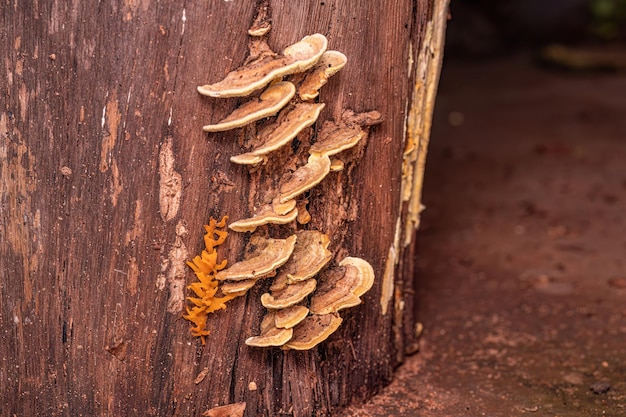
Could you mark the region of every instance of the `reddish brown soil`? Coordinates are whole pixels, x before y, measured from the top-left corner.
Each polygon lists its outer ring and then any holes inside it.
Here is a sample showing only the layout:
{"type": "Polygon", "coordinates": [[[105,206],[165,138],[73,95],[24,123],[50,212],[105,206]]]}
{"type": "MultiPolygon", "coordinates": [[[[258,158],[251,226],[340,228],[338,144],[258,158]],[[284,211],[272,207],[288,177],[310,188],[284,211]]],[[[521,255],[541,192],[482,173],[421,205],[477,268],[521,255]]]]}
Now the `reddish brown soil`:
{"type": "Polygon", "coordinates": [[[626,416],[626,77],[622,74],[575,74],[535,68],[527,58],[518,58],[473,64],[445,62],[427,167],[424,202],[427,207],[419,235],[419,318],[424,327],[420,352],[399,369],[392,384],[370,402],[347,411],[346,416],[569,416],[626,416]]]}

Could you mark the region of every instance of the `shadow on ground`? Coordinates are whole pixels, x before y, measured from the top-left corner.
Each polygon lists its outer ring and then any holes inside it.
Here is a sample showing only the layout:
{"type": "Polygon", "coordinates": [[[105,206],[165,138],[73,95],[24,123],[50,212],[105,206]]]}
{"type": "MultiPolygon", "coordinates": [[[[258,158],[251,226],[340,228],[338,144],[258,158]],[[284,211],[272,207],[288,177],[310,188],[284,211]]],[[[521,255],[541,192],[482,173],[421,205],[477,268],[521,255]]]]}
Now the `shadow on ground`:
{"type": "Polygon", "coordinates": [[[419,232],[418,319],[424,324],[420,351],[397,371],[394,382],[368,404],[352,408],[344,415],[380,417],[385,416],[626,416],[626,76],[617,74],[579,74],[555,72],[533,66],[530,59],[519,57],[480,63],[445,63],[436,111],[425,184],[423,225],[419,232]]]}

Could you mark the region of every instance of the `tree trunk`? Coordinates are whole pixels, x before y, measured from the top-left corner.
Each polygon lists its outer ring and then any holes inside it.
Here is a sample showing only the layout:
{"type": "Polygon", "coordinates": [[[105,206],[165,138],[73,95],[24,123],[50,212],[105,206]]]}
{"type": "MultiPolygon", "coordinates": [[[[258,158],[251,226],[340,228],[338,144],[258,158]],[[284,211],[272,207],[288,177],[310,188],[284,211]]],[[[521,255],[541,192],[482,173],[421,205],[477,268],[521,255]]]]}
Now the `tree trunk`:
{"type": "MultiPolygon", "coordinates": [[[[339,258],[347,254],[369,260],[377,280],[360,305],[342,312],[343,324],[327,341],[308,351],[251,348],[243,340],[257,333],[265,310],[258,299],[270,283],[262,283],[209,318],[206,346],[190,335],[188,322],[182,318],[188,284],[196,280],[184,262],[200,252],[203,228],[209,217],[229,216],[231,220],[248,217],[257,201],[259,175],[230,162],[228,157],[242,151],[240,130],[206,135],[201,126],[220,120],[243,101],[200,97],[195,86],[216,81],[243,63],[247,55],[248,29],[260,6],[253,1],[67,2],[56,0],[35,2],[2,2],[2,69],[0,129],[0,276],[1,280],[0,415],[160,415],[198,415],[215,406],[245,401],[247,416],[326,415],[355,400],[366,398],[390,381],[394,368],[417,349],[414,310],[414,232],[419,222],[421,181],[448,7],[446,0],[405,0],[387,4],[372,2],[272,0],[269,44],[276,52],[312,33],[326,34],[330,48],[344,52],[349,63],[322,88],[319,101],[327,104],[317,124],[339,117],[344,110],[381,112],[386,121],[372,128],[362,157],[313,188],[309,197],[310,225],[330,235],[332,252],[339,258]]],[[[218,253],[232,263],[241,258],[249,234],[232,232],[218,253]]],[[[274,237],[303,226],[292,225],[267,228],[274,237]]]]}

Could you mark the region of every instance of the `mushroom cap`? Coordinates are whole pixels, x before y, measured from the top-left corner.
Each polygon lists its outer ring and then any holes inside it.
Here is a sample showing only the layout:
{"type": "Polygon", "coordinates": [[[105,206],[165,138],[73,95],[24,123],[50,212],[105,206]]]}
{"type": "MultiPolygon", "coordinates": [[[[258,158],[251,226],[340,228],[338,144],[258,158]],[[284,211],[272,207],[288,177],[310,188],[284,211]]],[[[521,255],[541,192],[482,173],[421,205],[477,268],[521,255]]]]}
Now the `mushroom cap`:
{"type": "Polygon", "coordinates": [[[216,124],[203,126],[203,130],[207,132],[215,132],[224,131],[244,126],[260,119],[274,115],[288,103],[295,94],[295,86],[291,83],[287,81],[282,81],[274,84],[269,87],[260,95],[258,99],[253,99],[245,103],[234,111],[228,116],[216,124]]]}
{"type": "Polygon", "coordinates": [[[334,332],[338,329],[342,322],[342,318],[337,314],[314,315],[309,316],[294,328],[293,334],[290,340],[284,344],[284,349],[306,350],[310,349],[328,338],[334,332]]]}
{"type": "Polygon", "coordinates": [[[281,113],[277,122],[264,128],[257,136],[261,143],[251,151],[240,155],[233,156],[229,159],[234,163],[243,164],[257,164],[263,161],[263,156],[286,145],[304,129],[312,125],[316,121],[325,105],[324,103],[299,103],[295,107],[285,114],[281,113]]]}
{"type": "Polygon", "coordinates": [[[286,214],[295,208],[297,204],[296,200],[289,200],[282,202],[279,201],[276,197],[272,202],[272,210],[277,214],[282,215],[286,214]]]}
{"type": "Polygon", "coordinates": [[[342,53],[338,51],[326,51],[315,65],[306,76],[304,80],[298,88],[298,94],[303,101],[310,100],[318,96],[320,88],[326,84],[329,78],[343,68],[347,62],[347,57],[342,53]]]}
{"type": "Polygon", "coordinates": [[[286,274],[288,278],[288,283],[291,284],[299,281],[303,281],[314,276],[330,261],[332,254],[328,249],[330,242],[329,236],[316,230],[302,230],[296,233],[297,237],[297,242],[291,257],[281,270],[280,274],[286,274]]]}
{"type": "Polygon", "coordinates": [[[336,172],[340,171],[344,169],[344,162],[340,159],[336,158],[332,158],[334,159],[331,159],[331,169],[330,167],[331,172],[336,172]]]}
{"type": "Polygon", "coordinates": [[[290,340],[293,334],[293,328],[277,328],[275,319],[276,317],[276,312],[270,311],[263,318],[260,325],[260,335],[248,338],[245,342],[248,346],[260,347],[281,346],[289,340],[290,340]]]}
{"type": "Polygon", "coordinates": [[[257,227],[267,224],[286,224],[295,220],[298,215],[298,210],[295,208],[283,215],[276,214],[273,209],[272,205],[268,204],[262,208],[260,212],[251,218],[244,219],[234,222],[229,225],[229,228],[237,232],[254,232],[257,227]]]}
{"type": "Polygon", "coordinates": [[[307,317],[309,310],[307,307],[300,305],[295,305],[290,307],[276,311],[275,316],[275,323],[276,327],[281,328],[293,328],[307,317]]]}
{"type": "Polygon", "coordinates": [[[198,92],[203,95],[214,97],[223,97],[246,96],[270,83],[274,79],[291,74],[304,71],[315,64],[326,50],[327,46],[327,40],[322,34],[316,34],[305,37],[300,41],[286,48],[283,52],[283,56],[273,55],[265,55],[227,74],[225,78],[217,83],[198,86],[198,92]]]}
{"type": "Polygon", "coordinates": [[[374,282],[375,278],[373,267],[368,262],[363,259],[355,257],[345,257],[338,265],[348,268],[352,267],[357,269],[360,277],[360,285],[355,288],[355,294],[359,297],[363,296],[366,292],[370,290],[374,282]]]}
{"type": "Polygon", "coordinates": [[[245,279],[247,280],[235,281],[229,281],[222,284],[220,288],[224,295],[228,295],[232,294],[241,295],[245,294],[248,290],[254,286],[258,279],[245,279]]]}
{"type": "Polygon", "coordinates": [[[265,159],[252,153],[243,153],[245,154],[235,155],[230,157],[230,161],[237,164],[242,165],[257,165],[263,162],[265,159]]]}
{"type": "Polygon", "coordinates": [[[249,338],[245,340],[245,344],[249,346],[256,347],[261,347],[282,346],[292,338],[293,332],[293,328],[280,328],[274,327],[266,332],[258,336],[254,336],[249,338]]]}
{"type": "Polygon", "coordinates": [[[298,196],[316,185],[323,180],[330,171],[330,158],[326,155],[313,154],[309,156],[307,164],[299,168],[291,174],[287,174],[282,178],[287,180],[281,185],[278,199],[281,202],[285,202],[298,196]]]}
{"type": "Polygon", "coordinates": [[[374,276],[373,269],[370,264],[359,258],[347,257],[339,263],[339,267],[325,271],[318,279],[320,284],[318,289],[315,294],[311,297],[310,309],[313,314],[326,314],[333,313],[346,308],[353,307],[361,303],[360,297],[370,289],[374,281],[374,276]]]}
{"type": "Polygon", "coordinates": [[[318,136],[318,141],[312,145],[309,151],[312,154],[317,154],[331,156],[350,148],[354,147],[367,134],[358,126],[338,126],[333,123],[325,123],[318,136]]]}
{"type": "Polygon", "coordinates": [[[271,293],[266,293],[261,296],[261,302],[264,307],[272,309],[284,309],[300,302],[316,289],[316,279],[311,278],[307,280],[288,285],[284,289],[271,293]]]}
{"type": "Polygon", "coordinates": [[[227,280],[236,281],[260,278],[272,274],[276,269],[284,264],[289,258],[294,249],[297,235],[293,235],[286,239],[259,238],[255,239],[259,246],[256,252],[249,258],[231,265],[230,267],[218,272],[214,277],[218,280],[227,280]]]}

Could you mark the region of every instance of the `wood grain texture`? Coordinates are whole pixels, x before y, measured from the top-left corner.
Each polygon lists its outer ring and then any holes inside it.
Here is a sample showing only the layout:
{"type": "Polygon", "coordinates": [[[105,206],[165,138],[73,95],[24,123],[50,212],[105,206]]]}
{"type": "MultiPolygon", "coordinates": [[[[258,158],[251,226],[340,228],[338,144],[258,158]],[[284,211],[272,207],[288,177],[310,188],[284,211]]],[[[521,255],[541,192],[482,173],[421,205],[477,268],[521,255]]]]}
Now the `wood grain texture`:
{"type": "MultiPolygon", "coordinates": [[[[95,415],[199,415],[210,407],[246,401],[246,416],[326,415],[350,402],[370,396],[391,380],[392,372],[415,341],[413,314],[381,314],[379,281],[364,298],[364,304],[345,312],[343,326],[325,344],[306,352],[248,348],[242,341],[256,332],[264,310],[258,299],[266,288],[257,288],[209,320],[210,335],[205,347],[191,337],[188,323],[181,318],[186,285],[194,279],[182,262],[200,251],[204,224],[210,216],[231,215],[231,221],[248,215],[253,176],[227,159],[242,150],[238,131],[205,135],[200,127],[223,118],[241,102],[237,99],[207,99],[196,93],[196,85],[217,81],[246,59],[248,30],[257,6],[254,1],[42,1],[31,3],[2,1],[0,83],[0,330],[0,415],[90,416],[95,415]]],[[[333,228],[335,251],[370,260],[378,277],[382,276],[398,219],[406,208],[399,202],[406,117],[416,80],[408,65],[410,48],[415,57],[432,13],[432,0],[402,0],[385,5],[362,1],[271,1],[273,26],[268,44],[279,51],[310,33],[322,33],[329,38],[329,47],[346,53],[349,64],[323,88],[318,101],[327,103],[320,120],[338,118],[344,109],[381,111],[386,122],[373,128],[360,161],[351,165],[349,176],[333,174],[309,195],[313,226],[333,228]]],[[[412,309],[414,247],[406,247],[396,277],[397,300],[412,309]]],[[[240,256],[248,235],[233,233],[219,253],[233,262],[240,256]]]]}

